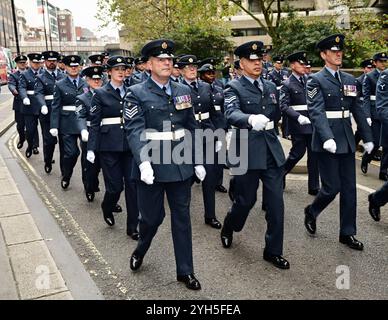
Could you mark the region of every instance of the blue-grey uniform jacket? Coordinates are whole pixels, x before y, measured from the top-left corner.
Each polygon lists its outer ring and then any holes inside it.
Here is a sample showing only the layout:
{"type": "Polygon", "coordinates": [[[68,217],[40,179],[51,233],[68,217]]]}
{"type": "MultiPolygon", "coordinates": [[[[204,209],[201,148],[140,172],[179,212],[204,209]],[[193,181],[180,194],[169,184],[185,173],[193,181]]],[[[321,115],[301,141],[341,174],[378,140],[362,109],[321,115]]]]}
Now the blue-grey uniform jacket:
{"type": "MultiPolygon", "coordinates": [[[[133,86],[129,88],[125,101],[125,110],[124,115],[126,132],[128,141],[136,162],[135,171],[133,175],[135,179],[139,179],[139,171],[138,166],[144,161],[152,161],[149,157],[142,152],[148,149],[147,144],[151,141],[143,134],[151,129],[158,132],[182,132],[183,129],[187,134],[190,133],[194,138],[194,130],[198,128],[191,101],[191,89],[185,85],[171,81],[170,84],[172,93],[170,98],[150,77],[147,81],[133,86]],[[171,127],[163,127],[167,123],[171,123],[171,127]]],[[[172,182],[183,181],[189,178],[193,175],[193,164],[196,160],[193,149],[195,142],[185,151],[185,156],[187,155],[186,151],[190,152],[186,160],[183,164],[179,164],[173,161],[165,161],[161,155],[159,159],[159,164],[152,162],[156,182],[172,182]]],[[[158,152],[158,150],[162,156],[164,151],[163,141],[152,140],[153,151],[158,152]]],[[[172,152],[177,145],[183,146],[182,141],[188,137],[184,136],[171,141],[171,150],[166,152],[172,152]]],[[[154,156],[154,152],[150,155],[154,156]]]]}
{"type": "Polygon", "coordinates": [[[21,112],[23,106],[23,102],[20,96],[20,92],[19,84],[21,72],[18,70],[8,76],[8,86],[9,90],[14,96],[13,105],[13,109],[17,112],[21,112]],[[19,93],[15,95],[14,93],[15,90],[19,93]]]}
{"type": "Polygon", "coordinates": [[[383,71],[380,76],[377,83],[376,92],[376,107],[381,123],[381,137],[380,142],[383,148],[388,148],[388,69],[383,71]]]}
{"type": "Polygon", "coordinates": [[[35,85],[36,79],[39,74],[43,72],[42,68],[38,70],[36,76],[32,68],[30,68],[22,72],[20,76],[19,89],[19,94],[22,101],[28,97],[30,100],[31,105],[24,105],[22,102],[22,107],[21,111],[23,114],[34,115],[39,115],[40,113],[41,106],[38,101],[35,95],[35,85]]]}
{"type": "Polygon", "coordinates": [[[273,70],[269,72],[267,76],[267,80],[269,80],[273,82],[280,91],[280,88],[279,88],[286,79],[287,81],[288,75],[288,71],[281,69],[279,72],[275,69],[273,69],[273,70]]]}
{"type": "Polygon", "coordinates": [[[339,71],[341,82],[340,84],[327,69],[323,68],[322,70],[310,76],[307,82],[307,104],[310,117],[313,127],[312,150],[316,152],[328,152],[323,149],[324,142],[330,139],[334,139],[337,147],[336,154],[354,153],[356,149],[351,120],[349,116],[350,111],[357,123],[360,134],[364,142],[369,142],[373,141],[372,133],[362,109],[359,91],[357,89],[357,81],[354,76],[344,72],[339,71]]]}
{"type": "Polygon", "coordinates": [[[79,131],[83,130],[84,129],[88,130],[90,126],[91,122],[91,117],[90,113],[92,100],[93,96],[93,92],[92,92],[89,87],[89,91],[80,95],[77,96],[76,103],[75,102],[76,108],[76,114],[79,121],[79,131]]]}
{"type": "Polygon", "coordinates": [[[362,84],[363,107],[363,109],[367,118],[375,119],[379,119],[376,109],[376,89],[377,81],[381,73],[376,69],[373,70],[365,75],[362,84]]]}
{"type": "MultiPolygon", "coordinates": [[[[304,125],[300,125],[297,119],[301,115],[309,117],[306,100],[306,90],[304,85],[292,74],[288,79],[284,81],[283,85],[280,91],[280,109],[283,114],[283,121],[287,121],[287,129],[289,134],[312,134],[312,128],[311,124],[304,125]]],[[[307,77],[303,77],[305,84],[307,80],[307,77]]]]}
{"type": "MultiPolygon", "coordinates": [[[[275,85],[271,82],[261,78],[263,85],[263,91],[256,87],[244,76],[229,82],[225,90],[225,114],[228,125],[241,129],[248,129],[248,141],[241,141],[248,143],[248,170],[267,169],[267,153],[271,152],[278,168],[285,163],[285,156],[281,145],[273,128],[275,117],[277,112],[278,98],[278,92],[275,85]],[[249,116],[258,114],[262,114],[269,118],[272,125],[272,129],[267,124],[267,130],[256,131],[252,129],[248,122],[249,116]]],[[[239,150],[239,144],[235,140],[239,135],[232,134],[231,144],[236,144],[239,150]]],[[[246,139],[241,134],[239,139],[246,139]]]]}
{"type": "Polygon", "coordinates": [[[79,134],[79,128],[78,119],[76,115],[76,108],[75,104],[77,96],[83,93],[88,91],[87,85],[85,81],[80,77],[77,89],[66,75],[65,78],[57,82],[54,89],[54,99],[52,103],[52,109],[50,121],[50,128],[54,128],[58,129],[60,134],[70,135],[79,134]]]}
{"type": "Polygon", "coordinates": [[[115,91],[110,82],[102,87],[95,90],[94,93],[91,104],[90,115],[90,124],[88,146],[88,150],[94,151],[111,152],[126,152],[130,151],[124,130],[123,114],[124,96],[123,98],[115,91]],[[104,124],[105,121],[111,121],[110,124],[104,124]]]}
{"type": "Polygon", "coordinates": [[[226,119],[224,115],[224,97],[223,86],[219,86],[217,81],[216,83],[216,80],[211,86],[212,97],[213,99],[213,104],[216,111],[220,112],[219,117],[218,117],[214,120],[216,123],[216,127],[226,129],[227,127],[226,119]]]}
{"type": "Polygon", "coordinates": [[[57,71],[57,75],[55,79],[48,70],[44,70],[42,73],[37,76],[35,86],[35,95],[37,100],[40,107],[46,105],[49,111],[48,115],[52,114],[51,113],[51,107],[53,100],[55,83],[61,80],[66,76],[61,72],[57,71]]]}

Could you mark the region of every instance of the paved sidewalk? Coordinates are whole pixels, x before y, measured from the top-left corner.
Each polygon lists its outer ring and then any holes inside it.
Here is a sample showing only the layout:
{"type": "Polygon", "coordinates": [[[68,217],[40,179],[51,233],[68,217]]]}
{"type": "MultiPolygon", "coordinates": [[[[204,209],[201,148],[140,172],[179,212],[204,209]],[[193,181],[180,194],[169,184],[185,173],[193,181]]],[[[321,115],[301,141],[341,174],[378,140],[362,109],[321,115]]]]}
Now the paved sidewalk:
{"type": "Polygon", "coordinates": [[[103,299],[101,294],[54,220],[50,215],[39,196],[17,162],[11,155],[5,146],[6,140],[10,134],[6,131],[14,125],[14,117],[12,109],[12,97],[4,99],[0,105],[0,137],[4,135],[0,144],[0,273],[1,277],[0,294],[0,300],[61,300],[84,299],[103,299]]]}

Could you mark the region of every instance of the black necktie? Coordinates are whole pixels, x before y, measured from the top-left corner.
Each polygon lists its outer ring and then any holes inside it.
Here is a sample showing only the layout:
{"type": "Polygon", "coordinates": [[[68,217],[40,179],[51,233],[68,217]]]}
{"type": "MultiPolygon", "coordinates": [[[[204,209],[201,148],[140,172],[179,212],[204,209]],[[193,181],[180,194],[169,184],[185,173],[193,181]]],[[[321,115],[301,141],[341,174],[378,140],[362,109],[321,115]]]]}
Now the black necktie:
{"type": "Polygon", "coordinates": [[[338,72],[335,72],[335,77],[339,83],[341,83],[338,72]]]}
{"type": "Polygon", "coordinates": [[[162,88],[165,94],[169,97],[171,96],[167,93],[167,89],[164,85],[163,88],[162,88]]]}
{"type": "Polygon", "coordinates": [[[299,80],[302,85],[303,87],[304,85],[304,81],[303,77],[300,77],[299,80]]]}
{"type": "Polygon", "coordinates": [[[34,75],[37,76],[38,72],[37,73],[35,70],[34,75]]]}
{"type": "Polygon", "coordinates": [[[52,76],[55,80],[56,78],[55,72],[52,72],[52,76]]]}
{"type": "Polygon", "coordinates": [[[197,90],[197,84],[195,81],[191,83],[191,85],[195,90],[196,92],[197,90]]]}
{"type": "Polygon", "coordinates": [[[119,88],[117,88],[115,89],[119,96],[121,97],[121,92],[119,88]]]}
{"type": "Polygon", "coordinates": [[[260,91],[261,89],[259,85],[259,83],[256,79],[253,83],[255,87],[259,89],[260,91]]]}
{"type": "Polygon", "coordinates": [[[76,89],[78,88],[77,83],[77,81],[75,80],[73,80],[73,83],[76,89]]]}

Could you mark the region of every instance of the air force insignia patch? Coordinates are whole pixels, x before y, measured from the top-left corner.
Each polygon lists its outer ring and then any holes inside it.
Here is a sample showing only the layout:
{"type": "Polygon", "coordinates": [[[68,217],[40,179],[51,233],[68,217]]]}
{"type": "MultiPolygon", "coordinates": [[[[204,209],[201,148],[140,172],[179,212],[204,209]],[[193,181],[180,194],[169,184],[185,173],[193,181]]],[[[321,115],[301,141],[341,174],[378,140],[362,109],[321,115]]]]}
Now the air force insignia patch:
{"type": "Polygon", "coordinates": [[[130,105],[125,108],[125,116],[130,119],[132,119],[138,112],[138,107],[136,106],[130,106],[130,105]]]}

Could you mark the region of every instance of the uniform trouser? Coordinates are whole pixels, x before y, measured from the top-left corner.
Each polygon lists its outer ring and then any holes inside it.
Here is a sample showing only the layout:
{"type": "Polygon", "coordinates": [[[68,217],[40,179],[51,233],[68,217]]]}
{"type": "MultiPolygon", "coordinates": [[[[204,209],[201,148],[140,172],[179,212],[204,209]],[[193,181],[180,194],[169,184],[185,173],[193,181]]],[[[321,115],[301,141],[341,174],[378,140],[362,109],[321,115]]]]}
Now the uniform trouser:
{"type": "Polygon", "coordinates": [[[276,167],[274,159],[269,161],[268,169],[262,170],[249,170],[246,174],[233,177],[234,181],[234,191],[235,199],[232,207],[226,217],[224,223],[225,228],[229,228],[233,231],[238,232],[242,230],[250,211],[256,203],[257,197],[257,190],[259,186],[259,181],[263,181],[263,191],[265,195],[267,209],[266,213],[267,229],[265,237],[265,249],[266,253],[274,255],[281,255],[283,251],[284,210],[283,191],[283,185],[284,167],[276,167]]]}
{"type": "Polygon", "coordinates": [[[137,198],[136,183],[131,178],[131,172],[133,164],[133,159],[132,155],[129,151],[123,152],[104,152],[99,152],[100,159],[100,163],[103,174],[105,185],[105,193],[102,205],[103,210],[107,212],[112,213],[120,197],[121,192],[125,189],[125,196],[127,212],[127,231],[131,232],[137,229],[139,212],[137,198]]]}
{"type": "Polygon", "coordinates": [[[60,165],[62,174],[62,178],[65,180],[70,181],[73,173],[73,170],[77,162],[78,157],[80,153],[78,142],[80,139],[80,135],[76,134],[59,134],[60,156],[60,165]]]}
{"type": "Polygon", "coordinates": [[[38,128],[38,120],[39,116],[37,115],[24,114],[24,118],[26,130],[26,139],[28,143],[28,147],[31,148],[39,147],[39,136],[37,126],[38,128]]]}
{"type": "Polygon", "coordinates": [[[381,188],[376,191],[371,195],[373,204],[379,207],[384,206],[388,201],[388,182],[385,182],[381,188]]]}
{"type": "Polygon", "coordinates": [[[215,189],[217,185],[217,170],[218,164],[204,164],[205,169],[206,171],[206,175],[204,181],[202,181],[202,192],[203,196],[205,213],[204,214],[205,218],[216,218],[215,209],[215,189]]]}
{"type": "Polygon", "coordinates": [[[220,164],[219,164],[215,166],[216,176],[216,186],[222,186],[223,184],[224,165],[220,164]]]}
{"type": "Polygon", "coordinates": [[[17,131],[19,135],[19,142],[23,142],[26,140],[25,127],[25,122],[24,115],[20,112],[15,110],[15,119],[17,131]]]}
{"type": "Polygon", "coordinates": [[[387,173],[388,169],[388,148],[384,147],[383,147],[381,160],[380,167],[380,173],[387,173]]]}
{"type": "Polygon", "coordinates": [[[82,142],[81,145],[82,153],[81,157],[82,175],[82,179],[84,187],[85,192],[91,193],[99,191],[99,180],[98,178],[101,167],[100,168],[100,163],[99,154],[95,151],[95,159],[94,163],[89,162],[86,158],[87,152],[87,142],[82,142]]]}
{"type": "Polygon", "coordinates": [[[49,131],[50,129],[50,116],[48,115],[40,115],[39,118],[41,129],[43,141],[43,148],[44,162],[47,164],[51,164],[53,157],[54,152],[56,143],[57,143],[57,138],[52,136],[49,131]]]}
{"type": "Polygon", "coordinates": [[[335,198],[338,193],[340,193],[340,234],[344,236],[352,235],[356,234],[356,204],[357,199],[356,190],[355,159],[355,153],[339,154],[331,154],[327,152],[323,152],[319,154],[318,162],[322,185],[320,190],[310,207],[310,213],[316,218],[335,198]]]}
{"type": "Polygon", "coordinates": [[[311,151],[311,144],[312,134],[301,135],[303,134],[295,134],[291,136],[292,142],[292,147],[289,154],[285,164],[285,174],[288,174],[303,157],[307,148],[307,156],[308,178],[308,190],[319,190],[319,175],[317,154],[311,151]]]}
{"type": "Polygon", "coordinates": [[[156,182],[152,185],[148,185],[142,182],[137,182],[138,199],[139,207],[141,214],[139,231],[140,235],[136,251],[139,255],[144,256],[147,252],[155,235],[165,216],[164,203],[164,196],[167,195],[167,199],[171,212],[171,227],[176,263],[177,275],[186,275],[194,273],[192,251],[192,235],[190,215],[191,187],[191,178],[184,181],[162,183],[156,182]]]}

